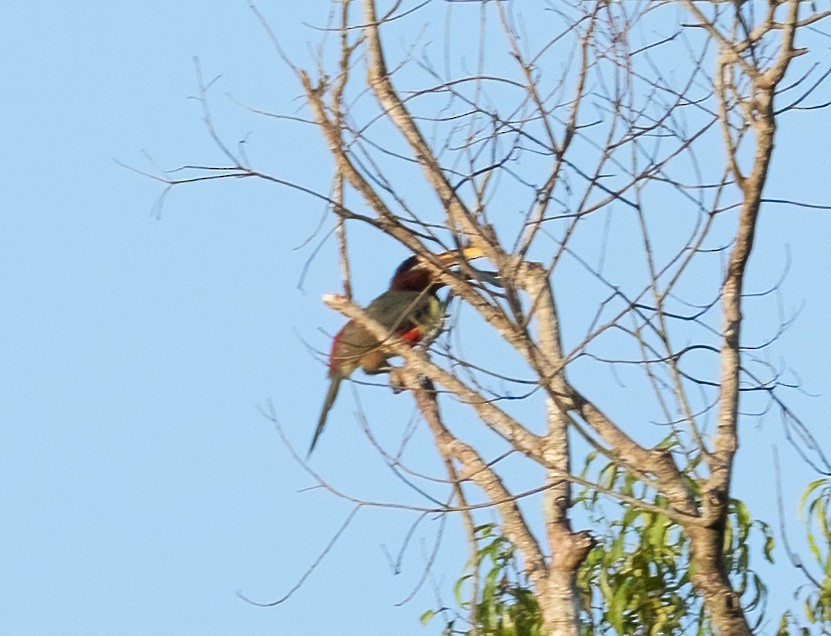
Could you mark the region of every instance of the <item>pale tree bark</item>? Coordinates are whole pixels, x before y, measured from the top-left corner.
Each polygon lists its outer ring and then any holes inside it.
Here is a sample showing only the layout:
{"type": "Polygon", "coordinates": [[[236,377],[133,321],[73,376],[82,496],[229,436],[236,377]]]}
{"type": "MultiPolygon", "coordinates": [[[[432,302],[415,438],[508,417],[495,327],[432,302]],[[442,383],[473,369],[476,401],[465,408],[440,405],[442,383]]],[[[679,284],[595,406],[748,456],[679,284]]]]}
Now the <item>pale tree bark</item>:
{"type": "MultiPolygon", "coordinates": [[[[719,47],[715,86],[727,164],[742,198],[737,230],[720,296],[723,314],[718,422],[712,448],[701,447],[709,472],[699,497],[693,493],[670,451],[644,447],[566,379],[568,360],[562,349],[558,314],[546,266],[523,259],[540,228],[576,130],[590,62],[589,43],[599,9],[587,12],[587,28],[583,31],[578,80],[560,142],[547,122],[546,131],[556,159],[517,251],[512,255],[466,205],[391,80],[380,32],[384,22],[372,0],[363,0],[367,84],[382,110],[407,143],[426,180],[446,211],[447,228],[482,250],[498,268],[507,289],[508,309],[488,301],[460,277],[443,279],[465,300],[471,303],[537,373],[547,394],[547,433],[541,438],[420,352],[399,350],[406,362],[414,397],[443,457],[458,464],[459,480],[470,480],[487,495],[501,515],[504,534],[521,550],[525,568],[539,601],[548,634],[578,634],[582,609],[575,576],[593,543],[589,534],[573,531],[570,519],[572,473],[569,429],[581,420],[610,458],[666,496],[677,520],[690,535],[693,583],[720,634],[750,634],[749,624],[725,569],[722,555],[734,456],[737,451],[741,362],[742,289],[769,167],[775,129],[774,94],[796,52],[792,46],[799,21],[799,0],[788,2],[786,19],[780,23],[774,2],[765,21],[744,37],[729,35],[703,12],[700,2],[684,1],[686,8],[719,47]],[[545,504],[547,557],[497,473],[473,447],[454,436],[442,421],[431,383],[436,382],[473,408],[484,422],[512,446],[546,469],[545,504]],[[753,158],[746,175],[739,169],[739,144],[745,133],[736,134],[730,120],[738,112],[755,135],[753,158]],[[782,32],[778,55],[768,66],[746,53],[774,30],[782,32]],[[737,73],[749,83],[749,94],[743,95],[737,87],[737,73]],[[522,291],[526,300],[511,294],[522,291]]],[[[418,254],[428,255],[430,250],[409,232],[356,167],[344,141],[342,123],[328,114],[322,100],[323,86],[315,87],[307,75],[300,75],[309,103],[342,173],[375,213],[379,228],[400,240],[418,254]]],[[[546,112],[530,64],[520,63],[533,104],[542,116],[546,112]]],[[[338,302],[332,304],[359,321],[361,313],[338,302]]],[[[522,58],[517,39],[510,39],[516,58],[522,58]]],[[[501,7],[503,26],[509,21],[501,7]]]]}
{"type": "MultiPolygon", "coordinates": [[[[335,214],[346,297],[325,297],[326,304],[359,323],[404,360],[402,374],[448,473],[457,505],[442,512],[461,512],[475,553],[474,510],[465,493],[479,492],[499,517],[502,534],[516,547],[540,608],[545,634],[576,636],[596,608],[584,607],[576,578],[595,542],[589,531],[573,528],[574,485],[635,509],[664,515],[688,536],[693,587],[713,629],[723,635],[751,634],[751,626],[724,561],[734,461],[739,448],[740,396],[747,380],[742,337],[744,287],[773,153],[779,113],[775,104],[792,60],[807,51],[794,47],[797,33],[831,15],[798,0],[759,1],[759,16],[743,4],[686,0],[662,3],[566,2],[551,7],[562,30],[533,50],[510,2],[476,3],[482,17],[492,6],[506,57],[515,64],[514,72],[487,73],[484,38],[476,71],[461,78],[445,77],[413,52],[396,68],[385,35],[410,13],[399,1],[383,14],[374,0],[336,2],[338,50],[332,76],[321,59],[313,72],[290,65],[301,86],[310,115],[335,163],[333,196],[320,196],[335,214]],[[359,222],[394,240],[432,265],[434,277],[483,318],[533,379],[524,383],[542,404],[538,422],[524,422],[479,382],[477,371],[505,380],[505,375],[450,356],[443,362],[425,347],[413,348],[395,339],[352,302],[346,227],[359,222]],[[570,369],[589,359],[607,371],[617,364],[640,365],[646,378],[642,399],[655,393],[669,435],[660,443],[644,434],[645,422],[630,419],[570,369]],[[596,266],[581,255],[578,237],[586,220],[615,208],[634,213],[643,245],[624,244],[624,268],[640,258],[646,265],[645,280],[626,289],[603,271],[606,237],[596,266]],[[723,276],[709,308],[720,308],[720,325],[710,325],[700,313],[685,315],[671,303],[714,235],[714,220],[737,208],[723,276]],[[508,450],[543,478],[533,493],[513,492],[500,465],[477,446],[475,426],[445,422],[440,404],[441,392],[465,406],[473,422],[495,434],[508,450]],[[664,186],[701,217],[661,262],[648,227],[649,204],[642,191],[664,186]],[[563,337],[571,312],[585,300],[566,296],[555,285],[565,262],[577,263],[606,294],[582,339],[563,337]],[[650,494],[649,500],[575,474],[575,437],[650,494]],[[454,272],[442,271],[434,254],[464,245],[474,245],[496,269],[502,286],[497,292],[482,285],[468,262],[454,272]],[[416,174],[438,206],[434,215],[412,210],[396,188],[396,169],[378,165],[389,158],[416,174]],[[683,9],[683,23],[670,36],[642,45],[629,40],[639,23],[664,8],[683,9]],[[724,154],[719,178],[692,177],[684,158],[710,137],[719,140],[724,154]],[[677,83],[666,80],[650,53],[685,37],[690,77],[677,83]],[[519,224],[491,204],[500,179],[513,179],[527,196],[519,224]],[[683,369],[683,357],[693,349],[718,355],[719,376],[703,382],[683,369]],[[614,332],[639,351],[639,359],[600,357],[592,349],[614,332]],[[394,73],[415,60],[432,83],[415,91],[399,88],[394,73]],[[536,535],[525,508],[529,494],[538,494],[545,525],[536,535]],[[462,108],[417,112],[417,99],[437,95],[462,108]],[[485,90],[489,83],[518,95],[508,107],[493,105],[485,90]],[[698,411],[692,406],[691,391],[710,388],[716,397],[698,411]],[[371,136],[372,127],[382,120],[396,137],[387,145],[371,136]],[[704,327],[708,334],[681,348],[673,340],[690,341],[689,324],[704,327]],[[355,100],[372,101],[372,115],[356,114],[355,100]],[[564,40],[572,43],[551,60],[545,56],[564,40]],[[714,413],[716,430],[707,432],[701,420],[714,413]],[[358,196],[361,205],[347,207],[345,191],[358,196]],[[428,135],[431,125],[453,139],[428,135]],[[651,144],[650,134],[670,142],[651,144]]],[[[250,168],[222,146],[232,164],[202,178],[255,177],[298,188],[250,168]]],[[[262,13],[251,5],[284,60],[288,61],[262,13]]],[[[170,178],[170,185],[198,180],[170,178]]],[[[481,38],[490,32],[480,17],[481,38]]]]}
{"type": "Polygon", "coordinates": [[[725,571],[721,556],[730,494],[734,458],[739,446],[739,402],[741,378],[741,347],[742,307],[744,280],[754,241],[764,187],[767,182],[776,129],[774,96],[793,58],[800,54],[794,48],[794,39],[799,22],[800,0],[787,1],[785,20],[778,26],[781,34],[777,55],[768,67],[740,55],[751,46],[773,25],[778,3],[770,3],[767,19],[755,34],[738,41],[727,36],[705,16],[695,2],[685,0],[686,6],[719,45],[716,75],[716,88],[727,161],[742,197],[735,242],[729,258],[721,295],[722,315],[721,376],[717,427],[712,450],[708,455],[710,476],[706,483],[701,502],[702,527],[689,527],[692,547],[693,582],[703,599],[713,622],[722,634],[751,634],[748,622],[725,571]],[[738,142],[731,131],[728,114],[731,103],[739,108],[744,122],[755,134],[752,162],[745,176],[740,167],[738,142]],[[749,85],[748,94],[742,95],[737,88],[736,75],[744,77],[749,85]]]}

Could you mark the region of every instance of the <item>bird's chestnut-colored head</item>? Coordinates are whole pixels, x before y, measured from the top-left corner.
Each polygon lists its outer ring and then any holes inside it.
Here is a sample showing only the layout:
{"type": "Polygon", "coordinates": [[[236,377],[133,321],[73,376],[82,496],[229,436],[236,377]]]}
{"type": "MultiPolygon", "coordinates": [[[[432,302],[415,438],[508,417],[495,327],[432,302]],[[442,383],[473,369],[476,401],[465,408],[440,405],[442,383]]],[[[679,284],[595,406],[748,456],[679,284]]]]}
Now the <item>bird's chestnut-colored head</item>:
{"type": "MultiPolygon", "coordinates": [[[[391,280],[389,289],[396,291],[413,291],[420,292],[430,289],[431,292],[438,290],[444,284],[435,279],[421,258],[417,255],[413,255],[402,262],[396,270],[391,280]]],[[[436,259],[441,267],[450,267],[464,261],[482,256],[481,249],[469,247],[458,250],[453,250],[436,255],[436,259]]]]}

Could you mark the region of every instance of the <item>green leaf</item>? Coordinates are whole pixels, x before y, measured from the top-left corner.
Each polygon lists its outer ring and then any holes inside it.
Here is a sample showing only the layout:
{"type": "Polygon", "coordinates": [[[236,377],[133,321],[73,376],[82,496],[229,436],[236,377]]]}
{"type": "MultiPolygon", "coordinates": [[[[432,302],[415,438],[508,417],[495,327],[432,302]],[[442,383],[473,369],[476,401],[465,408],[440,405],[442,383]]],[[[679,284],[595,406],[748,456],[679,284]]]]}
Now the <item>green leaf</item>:
{"type": "Polygon", "coordinates": [[[458,579],[454,585],[453,592],[456,602],[461,606],[466,608],[468,601],[462,598],[462,588],[464,584],[468,579],[472,578],[473,575],[467,574],[458,579]]]}
{"type": "Polygon", "coordinates": [[[770,563],[774,563],[773,552],[775,546],[775,542],[773,534],[770,531],[765,523],[763,529],[766,536],[763,548],[764,555],[766,560],[770,563]]]}
{"type": "Polygon", "coordinates": [[[433,610],[428,610],[422,614],[419,619],[422,625],[427,625],[437,614],[437,612],[433,610]]]}
{"type": "Polygon", "coordinates": [[[809,534],[807,538],[811,551],[815,558],[817,562],[821,564],[823,561],[819,548],[816,543],[813,534],[809,534]]]}
{"type": "Polygon", "coordinates": [[[808,499],[815,490],[826,482],[826,478],[822,478],[814,481],[809,484],[802,496],[799,506],[800,512],[805,513],[805,505],[808,499]]]}

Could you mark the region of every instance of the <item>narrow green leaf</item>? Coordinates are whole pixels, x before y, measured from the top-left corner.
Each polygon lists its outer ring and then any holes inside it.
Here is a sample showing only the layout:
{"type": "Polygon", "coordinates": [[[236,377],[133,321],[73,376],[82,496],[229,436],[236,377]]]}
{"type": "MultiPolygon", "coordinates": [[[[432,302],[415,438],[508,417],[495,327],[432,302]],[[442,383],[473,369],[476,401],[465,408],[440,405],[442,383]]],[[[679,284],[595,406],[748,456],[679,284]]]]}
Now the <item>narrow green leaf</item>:
{"type": "Polygon", "coordinates": [[[422,625],[427,625],[437,614],[437,612],[433,610],[428,610],[422,614],[419,619],[422,625]]]}

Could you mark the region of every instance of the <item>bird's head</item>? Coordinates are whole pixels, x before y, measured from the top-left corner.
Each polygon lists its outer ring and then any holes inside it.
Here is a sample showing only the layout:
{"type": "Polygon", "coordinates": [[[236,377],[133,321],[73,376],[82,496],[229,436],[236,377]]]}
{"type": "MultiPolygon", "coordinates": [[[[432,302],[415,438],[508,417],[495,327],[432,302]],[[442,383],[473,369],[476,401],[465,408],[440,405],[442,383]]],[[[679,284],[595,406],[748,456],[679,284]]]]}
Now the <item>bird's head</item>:
{"type": "MultiPolygon", "coordinates": [[[[434,276],[428,267],[426,261],[419,256],[415,255],[403,261],[396,270],[391,280],[389,289],[396,291],[413,291],[420,292],[432,288],[438,289],[442,284],[434,276]]],[[[465,261],[481,257],[482,253],[479,248],[467,247],[457,250],[452,250],[436,255],[435,259],[439,267],[446,269],[465,261]]]]}

